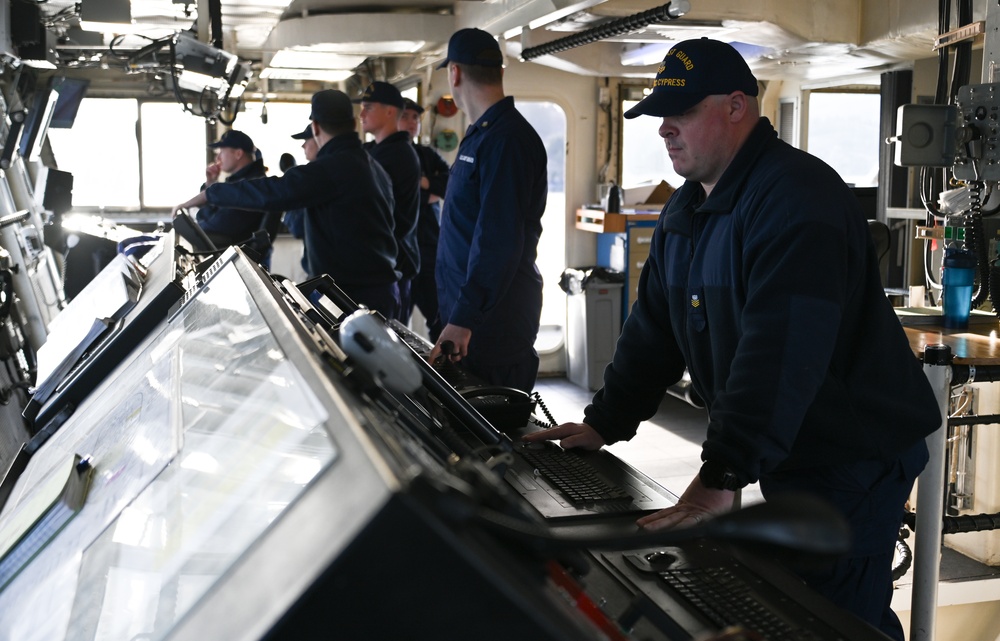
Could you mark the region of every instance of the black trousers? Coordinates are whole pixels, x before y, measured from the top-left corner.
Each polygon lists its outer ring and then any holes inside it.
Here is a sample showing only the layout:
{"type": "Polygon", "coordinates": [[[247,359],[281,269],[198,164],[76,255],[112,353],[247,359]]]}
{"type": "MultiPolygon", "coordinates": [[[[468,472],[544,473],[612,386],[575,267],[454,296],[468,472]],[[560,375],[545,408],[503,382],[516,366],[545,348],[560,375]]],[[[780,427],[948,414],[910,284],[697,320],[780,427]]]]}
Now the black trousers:
{"type": "Polygon", "coordinates": [[[435,271],[436,257],[433,252],[425,251],[422,247],[421,254],[421,271],[411,280],[410,299],[410,313],[414,305],[418,308],[426,320],[430,340],[435,343],[443,328],[438,311],[437,285],[435,277],[435,271]]]}
{"type": "Polygon", "coordinates": [[[926,443],[922,440],[897,456],[883,460],[871,460],[774,474],[760,480],[760,487],[765,500],[782,492],[795,491],[813,494],[829,502],[847,518],[852,530],[852,551],[830,567],[797,572],[808,585],[838,605],[852,612],[893,639],[904,641],[902,626],[890,606],[892,594],[892,563],[905,503],[917,476],[926,464],[928,456],[926,443]]]}
{"type": "Polygon", "coordinates": [[[507,354],[500,355],[481,349],[477,349],[477,344],[470,344],[468,356],[461,361],[462,366],[491,385],[512,387],[529,393],[533,390],[539,366],[539,358],[534,349],[526,350],[512,358],[507,354]]]}
{"type": "Polygon", "coordinates": [[[401,279],[397,284],[399,296],[399,307],[396,314],[396,319],[404,325],[408,325],[412,311],[413,305],[411,297],[411,289],[412,279],[401,279]]]}

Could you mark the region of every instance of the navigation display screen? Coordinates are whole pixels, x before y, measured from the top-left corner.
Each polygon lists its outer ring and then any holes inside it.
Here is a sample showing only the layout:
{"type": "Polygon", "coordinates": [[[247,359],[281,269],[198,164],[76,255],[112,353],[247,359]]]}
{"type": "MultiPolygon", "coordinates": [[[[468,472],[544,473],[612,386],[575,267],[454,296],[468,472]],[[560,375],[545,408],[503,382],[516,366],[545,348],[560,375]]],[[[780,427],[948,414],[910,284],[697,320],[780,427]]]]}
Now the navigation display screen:
{"type": "Polygon", "coordinates": [[[40,504],[31,495],[74,456],[88,457],[95,468],[83,506],[0,593],[0,639],[162,639],[334,460],[338,452],[326,428],[327,412],[270,328],[234,264],[222,267],[168,324],[112,374],[34,456],[5,507],[0,530],[30,524],[40,504]]]}

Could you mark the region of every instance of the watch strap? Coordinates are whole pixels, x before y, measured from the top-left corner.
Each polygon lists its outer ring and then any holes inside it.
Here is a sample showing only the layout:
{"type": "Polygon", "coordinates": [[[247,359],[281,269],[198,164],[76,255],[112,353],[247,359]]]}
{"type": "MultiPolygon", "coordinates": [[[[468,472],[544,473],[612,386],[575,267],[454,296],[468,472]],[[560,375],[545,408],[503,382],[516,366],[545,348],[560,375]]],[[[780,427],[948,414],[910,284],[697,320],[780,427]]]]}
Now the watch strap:
{"type": "Polygon", "coordinates": [[[725,464],[718,461],[709,460],[704,462],[699,472],[699,478],[704,486],[713,489],[734,491],[746,486],[739,479],[725,464]]]}

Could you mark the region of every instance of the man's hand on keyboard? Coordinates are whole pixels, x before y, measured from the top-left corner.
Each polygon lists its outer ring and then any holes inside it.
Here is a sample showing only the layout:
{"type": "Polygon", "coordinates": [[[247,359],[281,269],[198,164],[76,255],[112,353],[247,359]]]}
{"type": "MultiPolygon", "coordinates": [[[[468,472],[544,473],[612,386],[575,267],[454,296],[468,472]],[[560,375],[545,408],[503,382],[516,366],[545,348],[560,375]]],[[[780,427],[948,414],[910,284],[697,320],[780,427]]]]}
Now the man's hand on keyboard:
{"type": "Polygon", "coordinates": [[[470,329],[454,325],[448,324],[443,329],[435,345],[427,356],[427,360],[431,363],[436,363],[437,359],[443,357],[451,361],[457,362],[468,355],[468,348],[472,333],[470,329]]]}
{"type": "Polygon", "coordinates": [[[580,448],[588,450],[597,450],[604,446],[605,442],[598,432],[585,423],[564,423],[556,427],[526,435],[522,439],[527,442],[534,442],[546,440],[559,440],[560,446],[566,449],[571,448],[580,448]]]}
{"type": "Polygon", "coordinates": [[[652,530],[666,529],[678,526],[694,526],[716,514],[725,513],[731,509],[734,501],[734,492],[727,490],[718,490],[705,487],[698,476],[696,475],[676,505],[638,519],[637,524],[641,527],[652,530]]]}

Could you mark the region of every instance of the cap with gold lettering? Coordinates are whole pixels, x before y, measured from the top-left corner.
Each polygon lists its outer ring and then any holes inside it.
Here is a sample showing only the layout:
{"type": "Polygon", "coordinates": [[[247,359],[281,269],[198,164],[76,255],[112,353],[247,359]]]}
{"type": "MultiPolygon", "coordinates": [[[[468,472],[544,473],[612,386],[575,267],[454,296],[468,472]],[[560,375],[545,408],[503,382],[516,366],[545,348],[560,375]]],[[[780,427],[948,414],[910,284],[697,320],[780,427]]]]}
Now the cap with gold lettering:
{"type": "Polygon", "coordinates": [[[680,115],[710,95],[727,95],[739,90],[750,96],[757,96],[759,91],[757,81],[741,54],[730,44],[706,38],[701,38],[680,42],[670,49],[659,68],[650,94],[624,114],[625,118],[634,118],[640,115],[663,117],[680,115]]]}

